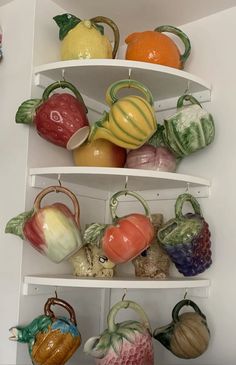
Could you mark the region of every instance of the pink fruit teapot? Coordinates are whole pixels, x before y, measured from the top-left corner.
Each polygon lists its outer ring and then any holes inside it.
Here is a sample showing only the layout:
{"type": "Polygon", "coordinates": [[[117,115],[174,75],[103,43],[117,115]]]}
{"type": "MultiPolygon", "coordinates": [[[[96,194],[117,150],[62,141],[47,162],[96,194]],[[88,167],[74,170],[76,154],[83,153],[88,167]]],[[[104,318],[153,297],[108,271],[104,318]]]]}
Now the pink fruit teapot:
{"type": "Polygon", "coordinates": [[[121,365],[154,365],[154,357],[152,341],[152,337],[150,333],[150,326],[149,321],[143,309],[136,303],[132,301],[124,301],[122,300],[114,305],[109,312],[107,320],[108,327],[100,336],[91,338],[84,344],[84,351],[94,357],[96,365],[108,365],[112,364],[121,365]],[[130,320],[119,323],[115,323],[115,316],[120,309],[129,309],[129,308],[134,310],[140,315],[142,322],[130,320]]]}

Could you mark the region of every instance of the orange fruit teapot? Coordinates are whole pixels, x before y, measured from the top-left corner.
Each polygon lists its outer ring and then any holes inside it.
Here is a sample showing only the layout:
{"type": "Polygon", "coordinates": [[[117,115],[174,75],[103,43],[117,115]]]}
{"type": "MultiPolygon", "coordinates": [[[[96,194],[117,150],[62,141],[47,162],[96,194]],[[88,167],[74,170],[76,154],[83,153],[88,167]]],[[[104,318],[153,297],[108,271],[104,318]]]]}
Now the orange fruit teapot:
{"type": "Polygon", "coordinates": [[[147,62],[171,67],[179,69],[183,69],[186,61],[190,54],[191,50],[191,46],[190,41],[187,35],[179,29],[173,26],[168,25],[164,25],[158,27],[153,31],[136,32],[129,35],[125,40],[127,46],[125,58],[128,60],[147,62]],[[162,32],[168,32],[178,36],[184,44],[185,49],[182,55],[179,49],[173,40],[162,32]]]}

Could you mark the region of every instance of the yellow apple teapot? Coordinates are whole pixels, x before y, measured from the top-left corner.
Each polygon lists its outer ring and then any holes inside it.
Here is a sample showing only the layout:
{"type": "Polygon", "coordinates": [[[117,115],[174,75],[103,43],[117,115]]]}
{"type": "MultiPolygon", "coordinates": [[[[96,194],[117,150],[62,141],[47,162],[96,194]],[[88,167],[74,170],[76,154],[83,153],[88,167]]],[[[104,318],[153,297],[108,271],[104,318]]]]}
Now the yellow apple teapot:
{"type": "Polygon", "coordinates": [[[102,16],[98,16],[88,20],[82,20],[71,14],[66,13],[64,14],[55,16],[53,18],[60,29],[59,32],[59,37],[61,41],[61,60],[84,59],[108,59],[115,58],[119,44],[119,30],[116,24],[110,19],[102,16]],[[111,43],[105,34],[104,36],[104,27],[99,23],[103,23],[108,25],[112,30],[114,34],[114,43],[113,50],[111,43]]]}

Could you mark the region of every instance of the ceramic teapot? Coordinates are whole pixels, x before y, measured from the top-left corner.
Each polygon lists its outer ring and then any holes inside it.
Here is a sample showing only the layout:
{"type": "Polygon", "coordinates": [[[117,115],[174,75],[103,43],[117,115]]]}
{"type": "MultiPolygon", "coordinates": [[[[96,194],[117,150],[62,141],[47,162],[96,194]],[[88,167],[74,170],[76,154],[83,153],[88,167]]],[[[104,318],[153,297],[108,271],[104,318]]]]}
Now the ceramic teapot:
{"type": "Polygon", "coordinates": [[[150,332],[150,326],[149,321],[143,309],[136,303],[132,301],[124,301],[117,302],[111,309],[107,318],[108,327],[100,336],[91,338],[84,344],[84,351],[94,357],[97,365],[117,364],[118,365],[154,365],[154,359],[152,339],[150,332]],[[119,310],[124,309],[129,309],[129,308],[138,313],[142,320],[141,322],[130,320],[119,323],[115,323],[115,318],[119,310]]]}
{"type": "Polygon", "coordinates": [[[210,332],[207,325],[206,317],[192,300],[185,299],[176,304],[172,312],[172,322],[166,326],[161,327],[154,330],[153,337],[157,340],[176,356],[180,358],[189,359],[197,358],[206,351],[209,343],[210,336],[210,332]],[[180,315],[179,314],[180,310],[185,306],[191,306],[194,310],[194,312],[186,312],[180,315]]]}
{"type": "Polygon", "coordinates": [[[44,91],[41,99],[31,99],[23,102],[18,109],[15,117],[16,123],[30,124],[34,123],[37,131],[40,136],[50,142],[57,145],[71,150],[75,148],[87,138],[89,131],[89,123],[87,117],[87,109],[81,95],[75,86],[69,82],[62,80],[49,85],[44,91]],[[67,88],[72,91],[74,95],[67,93],[58,93],[50,95],[53,91],[60,88],[67,88]],[[79,143],[77,138],[78,131],[80,131],[79,138],[79,143]]]}
{"type": "Polygon", "coordinates": [[[126,80],[121,80],[112,84],[108,89],[106,95],[106,100],[110,107],[110,113],[104,112],[103,117],[92,126],[88,140],[106,139],[121,147],[129,149],[136,149],[145,143],[153,134],[157,128],[157,122],[153,106],[153,98],[151,93],[146,86],[135,80],[128,79],[126,80]],[[129,95],[118,99],[116,93],[123,88],[136,89],[142,92],[145,96],[146,100],[142,97],[134,95],[129,95]]]}
{"type": "Polygon", "coordinates": [[[185,193],[177,198],[175,205],[175,218],[171,219],[163,225],[158,232],[157,236],[163,247],[174,263],[179,272],[186,276],[194,276],[203,272],[208,268],[209,268],[212,262],[211,255],[211,246],[209,226],[203,217],[200,206],[196,199],[191,194],[185,193]],[[182,210],[184,202],[189,202],[192,206],[194,213],[188,213],[184,215],[182,214],[182,210]]]}
{"type": "Polygon", "coordinates": [[[44,314],[37,317],[30,324],[23,326],[12,327],[10,331],[12,335],[9,339],[23,343],[28,343],[28,349],[33,365],[53,365],[57,364],[64,365],[71,357],[81,344],[81,336],[78,330],[76,320],[75,313],[72,307],[64,300],[57,298],[49,298],[45,304],[44,309],[44,314]],[[66,317],[56,317],[51,307],[56,305],[60,306],[67,310],[69,314],[69,319],[66,317]]]}
{"type": "Polygon", "coordinates": [[[90,225],[85,231],[84,237],[86,242],[94,244],[101,240],[101,246],[106,257],[115,264],[123,263],[132,260],[148,247],[149,247],[154,236],[154,228],[151,220],[151,216],[149,208],[146,202],[140,195],[133,191],[124,190],[116,193],[110,198],[110,210],[113,223],[104,225],[96,223],[90,225]],[[135,197],[142,205],[145,211],[145,214],[135,213],[124,216],[120,218],[115,214],[118,206],[118,197],[122,195],[129,195],[135,197]]]}
{"type": "Polygon", "coordinates": [[[119,30],[116,24],[110,19],[102,16],[98,16],[91,19],[82,21],[74,15],[65,13],[67,14],[58,15],[53,18],[60,29],[59,33],[59,37],[61,41],[61,60],[82,59],[102,59],[100,58],[108,59],[115,58],[119,44],[119,30]],[[100,23],[107,24],[112,30],[114,34],[114,44],[113,48],[108,38],[104,34],[104,29],[100,23]]]}
{"type": "Polygon", "coordinates": [[[164,120],[164,127],[163,136],[166,143],[175,154],[177,156],[181,158],[206,147],[208,145],[214,141],[215,131],[214,121],[212,115],[202,108],[201,104],[191,95],[183,95],[178,99],[177,106],[177,111],[175,114],[164,120]],[[185,106],[183,105],[184,101],[190,101],[191,105],[185,106]]]}
{"type": "Polygon", "coordinates": [[[80,230],[79,218],[80,210],[78,201],[75,195],[69,190],[61,186],[50,186],[41,191],[37,196],[34,202],[33,209],[29,211],[20,214],[9,221],[6,226],[5,233],[12,233],[28,241],[37,251],[46,256],[53,262],[58,263],[68,258],[78,250],[82,245],[82,240],[80,230]],[[56,193],[61,192],[70,198],[74,207],[74,215],[66,205],[58,202],[47,206],[41,207],[41,201],[47,194],[52,192],[56,193]]]}
{"type": "Polygon", "coordinates": [[[140,61],[163,65],[176,68],[181,69],[183,68],[186,61],[190,54],[191,50],[191,45],[189,39],[185,33],[179,29],[175,27],[168,25],[164,25],[158,27],[153,31],[136,32],[129,35],[125,40],[127,46],[125,58],[128,60],[140,61]],[[162,32],[168,32],[178,36],[184,44],[185,48],[184,53],[181,55],[179,50],[174,41],[169,37],[162,32]]]}

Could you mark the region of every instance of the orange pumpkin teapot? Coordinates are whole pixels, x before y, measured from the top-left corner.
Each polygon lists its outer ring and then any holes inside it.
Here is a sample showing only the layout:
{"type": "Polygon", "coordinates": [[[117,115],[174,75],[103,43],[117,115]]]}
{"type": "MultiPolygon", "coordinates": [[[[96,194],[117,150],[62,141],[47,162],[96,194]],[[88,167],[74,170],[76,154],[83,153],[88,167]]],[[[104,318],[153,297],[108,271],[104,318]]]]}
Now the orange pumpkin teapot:
{"type": "Polygon", "coordinates": [[[186,61],[190,54],[191,50],[191,46],[190,41],[187,35],[179,29],[173,26],[168,25],[164,25],[158,27],[153,31],[136,32],[129,35],[125,40],[127,46],[125,58],[128,60],[140,61],[163,65],[179,69],[183,69],[186,61]],[[162,32],[167,32],[172,33],[176,35],[180,38],[184,45],[185,49],[183,54],[180,54],[180,50],[172,39],[162,32]]]}

